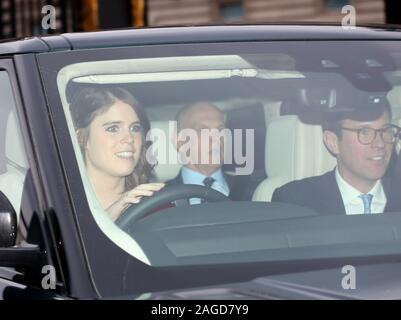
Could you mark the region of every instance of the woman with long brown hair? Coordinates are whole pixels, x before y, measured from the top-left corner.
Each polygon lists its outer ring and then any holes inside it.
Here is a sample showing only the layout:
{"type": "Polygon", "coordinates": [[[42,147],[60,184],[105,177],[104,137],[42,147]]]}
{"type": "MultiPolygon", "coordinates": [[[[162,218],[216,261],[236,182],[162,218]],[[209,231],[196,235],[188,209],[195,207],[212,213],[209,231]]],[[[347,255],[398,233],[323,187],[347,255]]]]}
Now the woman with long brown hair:
{"type": "Polygon", "coordinates": [[[84,157],[88,175],[97,197],[101,205],[109,214],[114,222],[126,208],[132,204],[139,203],[142,197],[151,195],[163,187],[164,183],[149,183],[152,173],[153,167],[146,159],[146,152],[150,145],[145,139],[147,133],[150,129],[149,121],[143,109],[132,95],[127,91],[121,88],[85,88],[76,95],[71,104],[71,111],[79,143],[84,157]]]}

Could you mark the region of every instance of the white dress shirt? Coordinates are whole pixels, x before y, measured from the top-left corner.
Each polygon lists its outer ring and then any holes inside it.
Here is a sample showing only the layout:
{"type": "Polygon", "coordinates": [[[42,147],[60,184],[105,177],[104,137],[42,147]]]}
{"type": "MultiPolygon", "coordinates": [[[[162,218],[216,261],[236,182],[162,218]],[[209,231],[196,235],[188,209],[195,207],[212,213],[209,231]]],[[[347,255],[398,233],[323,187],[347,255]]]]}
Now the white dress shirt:
{"type": "MultiPolygon", "coordinates": [[[[344,180],[341,176],[337,168],[336,167],[335,172],[336,181],[340,191],[345,209],[347,215],[356,214],[364,214],[364,205],[362,199],[359,197],[362,193],[356,189],[344,180]]],[[[378,180],[372,189],[368,193],[373,195],[371,206],[371,213],[374,214],[379,213],[383,213],[386,205],[387,199],[382,186],[381,180],[378,180]]]]}
{"type": "MultiPolygon", "coordinates": [[[[203,181],[207,176],[186,167],[182,167],[181,174],[182,180],[184,184],[191,184],[200,185],[204,186],[203,181]]],[[[210,177],[214,178],[215,180],[211,188],[216,190],[222,193],[228,197],[230,191],[227,183],[224,177],[224,175],[221,168],[213,173],[210,177]]],[[[197,198],[190,198],[190,204],[197,204],[201,203],[201,199],[197,198]]]]}

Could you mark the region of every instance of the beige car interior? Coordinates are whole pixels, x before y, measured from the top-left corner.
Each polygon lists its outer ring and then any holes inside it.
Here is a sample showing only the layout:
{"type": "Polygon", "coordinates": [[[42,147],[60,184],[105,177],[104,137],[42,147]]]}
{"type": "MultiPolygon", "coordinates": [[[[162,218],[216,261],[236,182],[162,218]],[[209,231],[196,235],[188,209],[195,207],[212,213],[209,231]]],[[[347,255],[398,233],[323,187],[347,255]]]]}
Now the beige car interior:
{"type": "Polygon", "coordinates": [[[322,174],[334,168],[335,164],[335,158],[329,153],[324,144],[322,138],[322,130],[320,125],[311,125],[303,123],[296,115],[287,115],[283,116],[279,116],[271,120],[267,128],[266,136],[265,155],[265,167],[267,178],[260,183],[254,193],[252,201],[270,201],[273,193],[275,189],[291,181],[322,174]]]}
{"type": "Polygon", "coordinates": [[[156,181],[163,182],[173,179],[177,176],[180,170],[182,165],[178,161],[178,153],[172,141],[173,137],[169,127],[169,121],[151,121],[151,129],[160,131],[167,140],[153,137],[153,141],[152,148],[157,151],[155,158],[157,159],[157,163],[154,169],[155,173],[155,177],[156,181]]]}
{"type": "Polygon", "coordinates": [[[12,110],[8,116],[6,128],[5,145],[6,172],[0,175],[0,189],[7,197],[13,206],[17,214],[17,217],[19,217],[20,208],[24,182],[27,170],[29,168],[19,127],[16,115],[12,110]]]}

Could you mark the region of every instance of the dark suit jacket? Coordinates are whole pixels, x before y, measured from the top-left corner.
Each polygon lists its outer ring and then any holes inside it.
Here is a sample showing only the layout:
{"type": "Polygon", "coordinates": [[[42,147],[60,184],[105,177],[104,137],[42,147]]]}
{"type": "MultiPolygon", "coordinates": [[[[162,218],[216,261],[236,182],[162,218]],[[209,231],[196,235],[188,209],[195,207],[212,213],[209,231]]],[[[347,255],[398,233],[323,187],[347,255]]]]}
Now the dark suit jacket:
{"type": "MultiPolygon", "coordinates": [[[[272,201],[276,201],[290,203],[314,209],[314,210],[323,215],[338,214],[344,214],[346,213],[339,188],[335,178],[335,172],[334,170],[320,176],[313,177],[291,182],[275,190],[272,197],[272,201]]],[[[386,195],[387,201],[384,212],[401,211],[401,182],[392,177],[383,177],[382,182],[383,188],[386,195]]]]}
{"type": "MultiPolygon", "coordinates": [[[[234,201],[250,201],[254,190],[250,190],[250,186],[244,185],[241,180],[241,176],[233,176],[225,174],[224,173],[224,177],[230,190],[229,198],[234,201]]],[[[166,182],[167,186],[170,185],[174,185],[183,184],[181,170],[178,175],[173,179],[166,182]]]]}

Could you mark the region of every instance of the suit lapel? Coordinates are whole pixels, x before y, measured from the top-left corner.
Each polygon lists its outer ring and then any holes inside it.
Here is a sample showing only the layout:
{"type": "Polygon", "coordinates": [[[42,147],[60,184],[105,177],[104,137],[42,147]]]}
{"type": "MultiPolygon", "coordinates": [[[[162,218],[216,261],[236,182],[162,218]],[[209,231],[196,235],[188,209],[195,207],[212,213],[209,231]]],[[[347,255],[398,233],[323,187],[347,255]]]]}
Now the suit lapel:
{"type": "Polygon", "coordinates": [[[228,197],[232,200],[233,200],[233,196],[235,195],[233,191],[234,191],[234,187],[233,189],[234,183],[234,176],[228,175],[223,172],[223,176],[226,182],[229,189],[229,193],[228,197]]]}
{"type": "Polygon", "coordinates": [[[325,192],[322,193],[317,190],[316,194],[320,194],[324,195],[319,199],[315,200],[319,202],[321,209],[320,213],[330,214],[328,215],[335,214],[344,214],[346,213],[344,205],[342,198],[335,176],[335,169],[330,172],[326,173],[323,177],[323,185],[317,185],[318,188],[324,188],[325,192]]]}
{"type": "Polygon", "coordinates": [[[397,212],[401,211],[401,183],[400,183],[395,179],[391,179],[387,177],[383,177],[382,182],[383,188],[386,195],[387,201],[384,211],[385,212],[397,212]]]}

